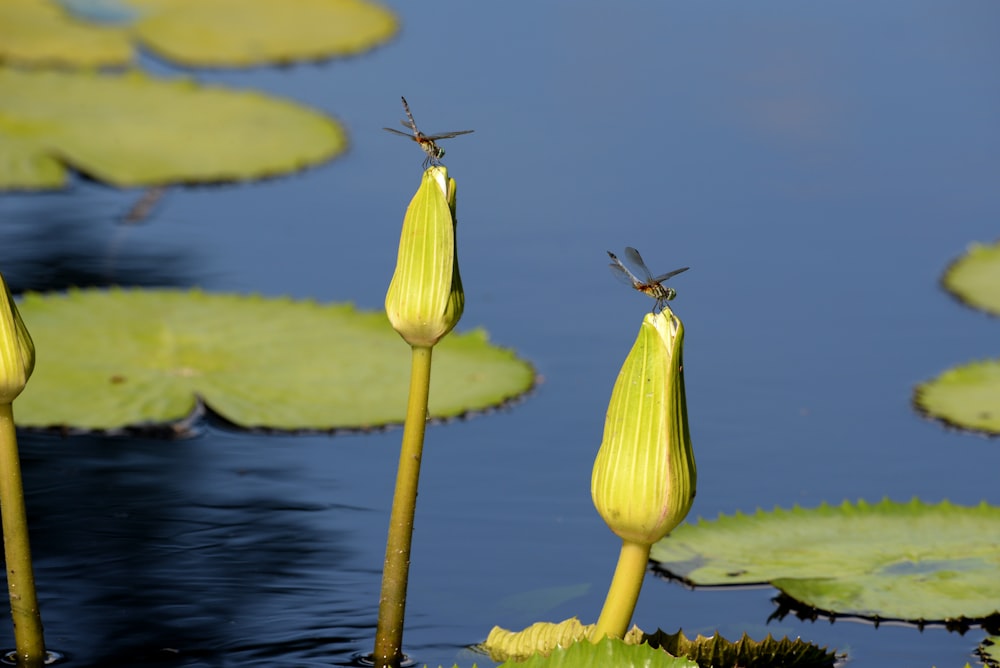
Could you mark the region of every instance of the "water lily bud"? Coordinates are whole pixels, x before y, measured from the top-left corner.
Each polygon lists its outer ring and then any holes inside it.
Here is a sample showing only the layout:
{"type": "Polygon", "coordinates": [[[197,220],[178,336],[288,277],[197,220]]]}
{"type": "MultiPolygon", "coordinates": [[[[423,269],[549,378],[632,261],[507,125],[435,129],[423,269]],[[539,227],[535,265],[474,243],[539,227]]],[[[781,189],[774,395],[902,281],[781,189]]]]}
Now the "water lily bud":
{"type": "Polygon", "coordinates": [[[431,347],[458,323],[464,308],[464,294],[459,273],[455,235],[457,220],[455,216],[455,181],[447,176],[447,168],[436,166],[425,171],[419,188],[405,213],[395,271],[386,295],[385,308],[393,328],[411,345],[431,347]]]}
{"type": "Polygon", "coordinates": [[[662,538],[681,522],[689,511],[695,495],[696,469],[688,426],[682,366],[683,323],[666,307],[662,313],[646,314],[635,343],[624,363],[614,386],[607,414],[603,440],[595,462],[592,479],[592,495],[595,506],[612,531],[626,541],[649,545],[662,538]]]}
{"type": "Polygon", "coordinates": [[[22,320],[8,286],[0,273],[0,282],[3,288],[3,293],[0,297],[0,403],[9,404],[22,392],[34,368],[35,357],[34,344],[22,320]]]}

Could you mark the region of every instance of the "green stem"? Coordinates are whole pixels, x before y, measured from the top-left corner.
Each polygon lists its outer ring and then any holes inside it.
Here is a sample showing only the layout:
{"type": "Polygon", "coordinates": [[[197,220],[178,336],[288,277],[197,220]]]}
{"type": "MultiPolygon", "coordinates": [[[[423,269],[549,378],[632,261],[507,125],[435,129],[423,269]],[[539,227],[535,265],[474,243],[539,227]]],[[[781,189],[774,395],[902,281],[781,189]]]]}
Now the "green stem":
{"type": "Polygon", "coordinates": [[[15,643],[19,666],[35,668],[43,665],[46,656],[40,612],[37,601],[31,557],[20,464],[12,408],[12,404],[0,404],[0,514],[2,518],[3,535],[9,595],[14,628],[15,643]]]}
{"type": "Polygon", "coordinates": [[[646,571],[651,545],[624,540],[611,585],[598,621],[590,636],[591,642],[598,642],[604,637],[623,638],[632,617],[646,571]]]}
{"type": "Polygon", "coordinates": [[[412,350],[411,377],[409,395],[387,541],[373,661],[376,668],[396,668],[402,660],[402,639],[413,525],[428,404],[432,347],[413,346],[412,350]]]}

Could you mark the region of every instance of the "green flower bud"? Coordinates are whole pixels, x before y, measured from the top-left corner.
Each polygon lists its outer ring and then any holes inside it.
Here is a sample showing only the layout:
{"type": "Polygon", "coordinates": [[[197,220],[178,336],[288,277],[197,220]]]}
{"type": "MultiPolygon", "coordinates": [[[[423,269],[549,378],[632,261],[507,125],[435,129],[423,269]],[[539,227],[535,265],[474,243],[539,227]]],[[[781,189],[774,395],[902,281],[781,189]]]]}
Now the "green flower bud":
{"type": "Polygon", "coordinates": [[[34,344],[22,320],[10,291],[1,273],[0,282],[3,288],[3,295],[0,295],[0,403],[9,404],[22,392],[34,368],[35,357],[34,344]]]}
{"type": "Polygon", "coordinates": [[[595,506],[612,531],[626,541],[649,545],[661,539],[682,521],[689,511],[695,495],[696,469],[688,427],[682,365],[683,323],[666,307],[662,313],[646,314],[635,343],[622,367],[614,387],[607,414],[603,440],[595,462],[592,479],[592,495],[595,506]]]}
{"type": "Polygon", "coordinates": [[[455,235],[457,220],[455,216],[456,189],[455,180],[448,178],[446,167],[434,166],[425,171],[420,185],[405,214],[395,271],[386,295],[385,308],[393,328],[411,345],[429,347],[434,345],[458,323],[464,308],[464,294],[459,273],[455,235]]]}

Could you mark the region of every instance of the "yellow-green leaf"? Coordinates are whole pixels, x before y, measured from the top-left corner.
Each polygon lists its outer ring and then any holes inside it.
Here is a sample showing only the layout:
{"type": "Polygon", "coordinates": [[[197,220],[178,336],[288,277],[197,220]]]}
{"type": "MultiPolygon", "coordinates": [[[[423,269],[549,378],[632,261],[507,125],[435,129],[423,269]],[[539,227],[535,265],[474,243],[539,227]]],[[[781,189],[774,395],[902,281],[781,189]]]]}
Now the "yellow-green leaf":
{"type": "Polygon", "coordinates": [[[331,118],[291,102],[252,92],[200,86],[187,79],[157,80],[136,71],[121,75],[63,72],[30,72],[0,68],[0,149],[11,149],[0,154],[0,188],[49,188],[65,182],[65,165],[111,184],[124,187],[145,186],[177,182],[216,182],[260,178],[295,171],[330,159],[347,147],[344,132],[331,118]]]}
{"type": "Polygon", "coordinates": [[[299,60],[312,60],[360,53],[391,38],[398,29],[394,15],[382,7],[359,0],[196,0],[126,0],[129,5],[141,10],[143,17],[135,25],[136,34],[146,47],[166,59],[189,66],[242,66],[299,60]]]}
{"type": "Polygon", "coordinates": [[[996,547],[996,536],[1000,535],[1000,508],[984,504],[968,508],[949,503],[929,504],[915,499],[905,504],[886,500],[875,503],[860,502],[806,509],[799,507],[728,516],[683,525],[652,547],[651,558],[664,570],[689,583],[699,585],[740,585],[770,583],[792,598],[808,606],[833,613],[915,621],[966,622],[1000,615],[1000,554],[996,547]]]}
{"type": "MultiPolygon", "coordinates": [[[[74,290],[64,294],[27,294],[18,307],[35,343],[38,358],[32,379],[13,407],[19,426],[101,430],[141,427],[180,431],[203,406],[238,426],[291,430],[317,430],[374,428],[403,421],[406,409],[411,350],[391,328],[383,312],[363,313],[348,305],[327,305],[288,299],[165,290],[74,290]]],[[[510,351],[491,346],[482,330],[447,337],[435,349],[429,409],[431,416],[445,418],[497,405],[528,390],[534,382],[533,368],[510,351]]]]}
{"type": "Polygon", "coordinates": [[[945,288],[969,306],[983,310],[994,315],[1000,315],[1000,242],[989,244],[974,243],[970,245],[965,255],[956,260],[947,270],[942,280],[945,288]]]}
{"type": "Polygon", "coordinates": [[[42,0],[0,0],[0,61],[36,66],[72,65],[77,67],[118,66],[128,64],[132,58],[132,48],[127,31],[120,28],[86,23],[74,20],[63,12],[56,4],[42,0]]]}
{"type": "Polygon", "coordinates": [[[555,647],[548,656],[536,654],[525,660],[510,660],[502,664],[499,668],[594,668],[598,667],[629,668],[699,668],[697,663],[685,658],[673,657],[664,651],[652,648],[645,644],[632,644],[607,637],[597,643],[586,641],[576,642],[568,646],[555,647]]]}
{"type": "MultiPolygon", "coordinates": [[[[0,0],[0,61],[35,66],[89,67],[121,66],[133,61],[137,48],[146,49],[177,63],[192,67],[251,66],[355,55],[388,41],[399,30],[396,15],[381,6],[361,0],[103,0],[101,11],[112,11],[119,17],[132,18],[112,26],[87,22],[82,15],[69,15],[59,3],[48,0],[0,0]]],[[[75,9],[86,8],[86,3],[72,3],[75,9]]]]}
{"type": "Polygon", "coordinates": [[[954,367],[945,371],[938,376],[917,386],[913,400],[916,407],[926,415],[958,428],[1000,435],[1000,360],[982,360],[954,367]]]}

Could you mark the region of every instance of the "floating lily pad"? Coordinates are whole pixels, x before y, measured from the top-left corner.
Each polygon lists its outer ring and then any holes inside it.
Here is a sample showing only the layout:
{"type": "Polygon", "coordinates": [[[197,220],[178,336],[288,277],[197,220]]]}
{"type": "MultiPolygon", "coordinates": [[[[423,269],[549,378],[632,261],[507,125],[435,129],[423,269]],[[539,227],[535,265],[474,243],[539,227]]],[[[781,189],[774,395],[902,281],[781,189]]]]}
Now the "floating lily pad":
{"type": "MultiPolygon", "coordinates": [[[[604,654],[612,649],[606,648],[593,652],[594,646],[587,640],[596,625],[584,625],[575,617],[558,623],[538,622],[521,631],[513,632],[497,627],[492,628],[487,639],[479,648],[496,661],[529,661],[528,665],[546,666],[553,665],[584,665],[607,666],[660,665],[631,662],[643,658],[662,661],[664,656],[683,664],[668,663],[667,666],[702,666],[706,668],[732,666],[747,668],[771,668],[775,666],[790,668],[832,668],[837,660],[836,654],[804,641],[787,639],[777,640],[769,635],[762,641],[756,641],[745,635],[734,643],[717,634],[710,637],[699,636],[690,640],[681,632],[670,634],[660,631],[648,635],[633,625],[622,640],[610,640],[614,644],[643,649],[641,653],[604,654]],[[574,655],[577,663],[557,664],[542,663],[543,656],[561,662],[566,649],[581,645],[574,655]],[[654,650],[660,655],[645,651],[654,650]]],[[[618,646],[614,652],[625,652],[618,646]]],[[[610,639],[606,638],[598,646],[610,639]]]]}
{"type": "MultiPolygon", "coordinates": [[[[288,430],[372,429],[404,420],[410,373],[410,349],[389,325],[384,313],[361,313],[349,305],[328,305],[288,299],[163,290],[74,290],[64,294],[27,294],[18,306],[38,352],[35,371],[14,409],[19,427],[115,430],[130,427],[162,428],[185,423],[203,406],[240,427],[288,430]]],[[[447,337],[434,349],[430,409],[431,417],[444,418],[496,406],[528,390],[535,380],[532,368],[510,351],[491,346],[482,330],[447,337]]]]}
{"type": "Polygon", "coordinates": [[[605,638],[595,644],[588,642],[577,642],[567,647],[556,648],[547,656],[535,655],[523,661],[513,660],[502,664],[499,668],[578,668],[586,666],[597,666],[619,668],[698,668],[698,664],[685,658],[678,658],[671,656],[664,651],[652,648],[647,645],[630,645],[620,640],[605,638]]]}
{"type": "Polygon", "coordinates": [[[557,648],[566,647],[588,638],[594,625],[584,625],[578,618],[574,617],[560,622],[538,622],[520,631],[512,631],[496,626],[490,631],[486,640],[479,648],[490,656],[493,661],[522,661],[536,654],[547,655],[557,648]]]}
{"type": "Polygon", "coordinates": [[[993,667],[1000,666],[1000,637],[996,636],[992,636],[985,639],[980,645],[977,652],[985,665],[993,667]]]}
{"type": "Polygon", "coordinates": [[[127,0],[126,4],[141,10],[142,17],[135,25],[136,34],[144,46],[167,60],[189,66],[243,66],[329,58],[361,53],[391,38],[398,28],[394,14],[379,6],[360,0],[301,0],[278,2],[271,0],[127,0]]]}
{"type": "Polygon", "coordinates": [[[344,131],[330,118],[291,102],[250,92],[200,86],[186,79],[158,80],[137,72],[121,75],[63,72],[30,72],[0,68],[0,188],[53,188],[65,184],[67,166],[122,188],[180,182],[217,182],[261,178],[291,172],[328,160],[346,148],[344,131]]]}
{"type": "Polygon", "coordinates": [[[972,307],[983,310],[994,315],[1000,315],[1000,242],[990,244],[972,243],[965,254],[953,263],[947,270],[942,280],[944,287],[963,302],[972,307]]]}
{"type": "Polygon", "coordinates": [[[0,62],[6,61],[35,66],[71,65],[79,67],[126,65],[132,57],[132,50],[127,33],[117,28],[74,21],[55,4],[41,0],[0,0],[0,62]]]}
{"type": "Polygon", "coordinates": [[[930,417],[938,419],[954,427],[996,435],[1000,433],[1000,360],[984,360],[949,369],[936,378],[916,386],[913,401],[917,408],[930,417]]]}
{"type": "Polygon", "coordinates": [[[0,60],[23,65],[77,67],[129,65],[140,47],[177,63],[192,67],[250,66],[355,55],[385,42],[399,30],[395,15],[385,8],[363,0],[301,0],[278,2],[271,0],[65,0],[62,4],[45,0],[0,0],[0,60]]]}
{"type": "Polygon", "coordinates": [[[687,638],[681,631],[671,634],[658,630],[657,633],[643,635],[642,640],[652,647],[662,649],[673,655],[689,658],[705,668],[729,666],[744,668],[773,668],[778,665],[784,668],[833,668],[838,659],[836,653],[797,638],[793,640],[786,637],[779,640],[769,635],[759,642],[745,634],[735,642],[728,640],[717,633],[710,637],[699,635],[692,640],[687,638]]]}
{"type": "Polygon", "coordinates": [[[672,575],[695,585],[738,585],[770,583],[801,603],[832,613],[927,622],[975,621],[1000,613],[1000,551],[996,547],[996,538],[1000,533],[1000,508],[989,506],[963,507],[944,502],[933,506],[917,500],[904,504],[885,500],[876,504],[861,502],[807,509],[760,511],[753,515],[721,516],[715,520],[683,525],[652,548],[651,558],[672,575]]]}
{"type": "Polygon", "coordinates": [[[635,627],[627,633],[624,640],[605,638],[595,645],[587,640],[594,625],[584,625],[575,617],[558,623],[538,622],[521,631],[513,632],[495,626],[491,631],[487,639],[478,649],[488,654],[493,661],[506,661],[501,667],[526,666],[548,667],[563,666],[662,666],[666,668],[697,668],[698,664],[687,659],[676,658],[659,649],[653,649],[642,641],[642,632],[635,627]]]}

